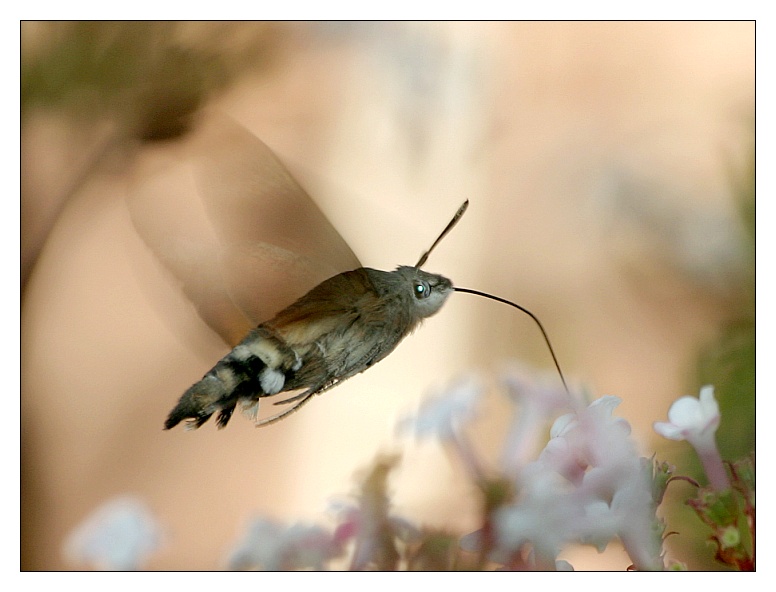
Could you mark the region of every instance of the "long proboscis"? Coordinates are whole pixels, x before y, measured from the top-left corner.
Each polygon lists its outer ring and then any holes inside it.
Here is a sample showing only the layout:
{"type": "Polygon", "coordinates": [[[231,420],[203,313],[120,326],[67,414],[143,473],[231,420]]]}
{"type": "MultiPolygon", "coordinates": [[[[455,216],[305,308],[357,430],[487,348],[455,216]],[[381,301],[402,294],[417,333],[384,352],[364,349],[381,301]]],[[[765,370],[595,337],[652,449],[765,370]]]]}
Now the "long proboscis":
{"type": "Polygon", "coordinates": [[[563,374],[548,335],[538,317],[524,307],[503,298],[486,293],[481,291],[458,287],[452,288],[458,292],[467,293],[488,298],[513,307],[523,312],[532,318],[539,328],[547,345],[560,378],[567,393],[569,390],[563,374]]]}
{"type": "MultiPolygon", "coordinates": [[[[560,378],[567,393],[569,392],[566,382],[548,335],[538,317],[527,309],[511,301],[480,291],[466,288],[454,287],[455,291],[477,295],[503,303],[513,307],[523,312],[532,318],[539,328],[547,345],[560,378]]],[[[461,206],[445,228],[427,251],[421,257],[415,267],[419,268],[423,266],[431,253],[438,244],[452,229],[456,225],[467,209],[469,204],[468,198],[461,206]]]]}

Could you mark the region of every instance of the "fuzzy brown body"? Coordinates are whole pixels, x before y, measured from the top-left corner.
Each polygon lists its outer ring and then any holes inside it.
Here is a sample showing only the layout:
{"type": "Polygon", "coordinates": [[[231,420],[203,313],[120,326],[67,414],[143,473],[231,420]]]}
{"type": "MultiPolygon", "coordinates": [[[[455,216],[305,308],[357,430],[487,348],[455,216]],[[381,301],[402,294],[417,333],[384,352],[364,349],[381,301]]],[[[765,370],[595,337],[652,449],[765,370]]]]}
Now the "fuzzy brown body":
{"type": "Polygon", "coordinates": [[[305,389],[301,394],[285,400],[291,402],[325,391],[342,381],[369,368],[392,352],[402,339],[414,330],[423,319],[437,312],[454,288],[447,278],[412,267],[400,267],[392,272],[363,268],[339,274],[321,283],[297,301],[251,331],[242,341],[199,381],[186,391],[165,422],[165,428],[170,429],[183,420],[189,420],[189,427],[199,427],[216,412],[218,427],[226,426],[238,402],[248,415],[257,417],[259,399],[281,393],[305,389]]]}

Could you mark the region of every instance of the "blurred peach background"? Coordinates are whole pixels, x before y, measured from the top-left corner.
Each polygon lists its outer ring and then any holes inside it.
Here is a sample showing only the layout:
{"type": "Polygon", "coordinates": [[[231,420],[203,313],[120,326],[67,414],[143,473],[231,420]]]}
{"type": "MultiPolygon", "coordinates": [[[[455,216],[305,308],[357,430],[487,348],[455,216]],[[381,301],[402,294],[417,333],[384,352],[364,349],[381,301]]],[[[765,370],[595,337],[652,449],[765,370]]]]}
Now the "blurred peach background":
{"type": "MultiPolygon", "coordinates": [[[[754,94],[754,23],[676,23],[408,23],[259,23],[175,25],[173,43],[197,45],[212,27],[227,59],[253,43],[262,59],[239,69],[206,103],[231,115],[271,146],[310,193],[364,265],[381,269],[414,263],[465,198],[472,200],[468,214],[432,255],[425,269],[522,304],[543,319],[568,379],[598,395],[616,394],[645,455],[656,448],[651,423],[664,418],[671,400],[697,391],[692,370],[698,348],[714,334],[737,282],[740,231],[731,194],[730,171],[741,165],[751,141],[754,94]]],[[[133,227],[126,201],[144,158],[173,146],[173,141],[119,146],[89,169],[90,158],[123,121],[114,114],[95,120],[36,105],[24,113],[22,132],[23,262],[34,261],[22,296],[22,569],[70,570],[60,551],[66,535],[95,507],[114,496],[132,492],[146,501],[166,528],[166,545],[147,566],[151,569],[218,569],[251,516],[323,522],[329,499],[353,491],[356,475],[382,451],[401,451],[403,460],[393,482],[396,511],[416,521],[465,532],[477,523],[469,490],[440,448],[396,436],[395,424],[431,390],[470,370],[492,375],[513,359],[550,370],[551,361],[535,325],[510,309],[466,295],[454,295],[444,309],[379,365],[325,394],[286,421],[258,431],[238,414],[223,432],[209,423],[196,432],[162,431],[163,420],[182,392],[227,351],[159,271],[158,264],[133,227]]],[[[483,454],[495,460],[504,427],[502,403],[494,396],[475,433],[483,454]]],[[[625,569],[629,563],[623,551],[611,547],[602,557],[588,550],[568,556],[577,569],[625,569]]],[[[46,53],[49,25],[32,23],[22,28],[23,68],[46,53]]]]}

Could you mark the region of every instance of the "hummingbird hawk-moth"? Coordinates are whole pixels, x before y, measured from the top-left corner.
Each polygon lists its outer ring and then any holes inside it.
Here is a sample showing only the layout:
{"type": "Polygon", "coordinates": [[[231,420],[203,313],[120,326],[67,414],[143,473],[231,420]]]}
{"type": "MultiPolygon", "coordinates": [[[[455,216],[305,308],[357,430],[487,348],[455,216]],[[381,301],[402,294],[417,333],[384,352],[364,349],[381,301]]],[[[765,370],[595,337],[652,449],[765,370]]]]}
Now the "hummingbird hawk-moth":
{"type": "Polygon", "coordinates": [[[184,393],[163,424],[167,430],[186,420],[188,428],[198,428],[214,415],[217,427],[225,428],[237,406],[259,426],[271,424],[298,410],[314,396],[371,367],[384,358],[425,319],[438,312],[453,291],[473,293],[510,304],[529,314],[538,324],[549,346],[545,331],[534,314],[513,303],[478,291],[455,287],[448,278],[421,270],[429,254],[465,213],[467,201],[415,266],[401,266],[389,272],[363,267],[342,238],[268,147],[237,124],[221,121],[198,147],[210,157],[195,164],[195,174],[204,172],[196,189],[204,204],[209,228],[182,224],[176,229],[165,228],[158,213],[163,196],[169,198],[186,175],[171,176],[172,181],[151,184],[138,201],[147,207],[132,207],[133,218],[140,234],[179,280],[203,319],[234,348],[184,393]],[[286,410],[265,419],[257,418],[260,400],[285,393],[289,395],[275,404],[291,404],[286,410]],[[286,308],[269,312],[278,302],[278,286],[286,284],[286,308]],[[304,282],[317,285],[303,294],[304,282]]]}

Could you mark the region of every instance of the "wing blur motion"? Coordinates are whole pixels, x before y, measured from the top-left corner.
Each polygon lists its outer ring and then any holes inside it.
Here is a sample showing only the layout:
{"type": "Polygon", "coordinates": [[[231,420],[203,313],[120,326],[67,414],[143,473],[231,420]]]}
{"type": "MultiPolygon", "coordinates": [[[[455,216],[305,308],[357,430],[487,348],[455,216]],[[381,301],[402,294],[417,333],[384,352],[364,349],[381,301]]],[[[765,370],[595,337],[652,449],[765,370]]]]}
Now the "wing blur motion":
{"type": "Polygon", "coordinates": [[[322,281],[338,273],[360,267],[358,259],[318,207],[264,143],[238,124],[224,116],[209,114],[205,124],[178,146],[149,155],[143,164],[140,180],[129,199],[130,212],[137,231],[156,257],[181,285],[186,298],[193,303],[200,317],[230,345],[235,345],[256,325],[269,318],[322,281]]]}

